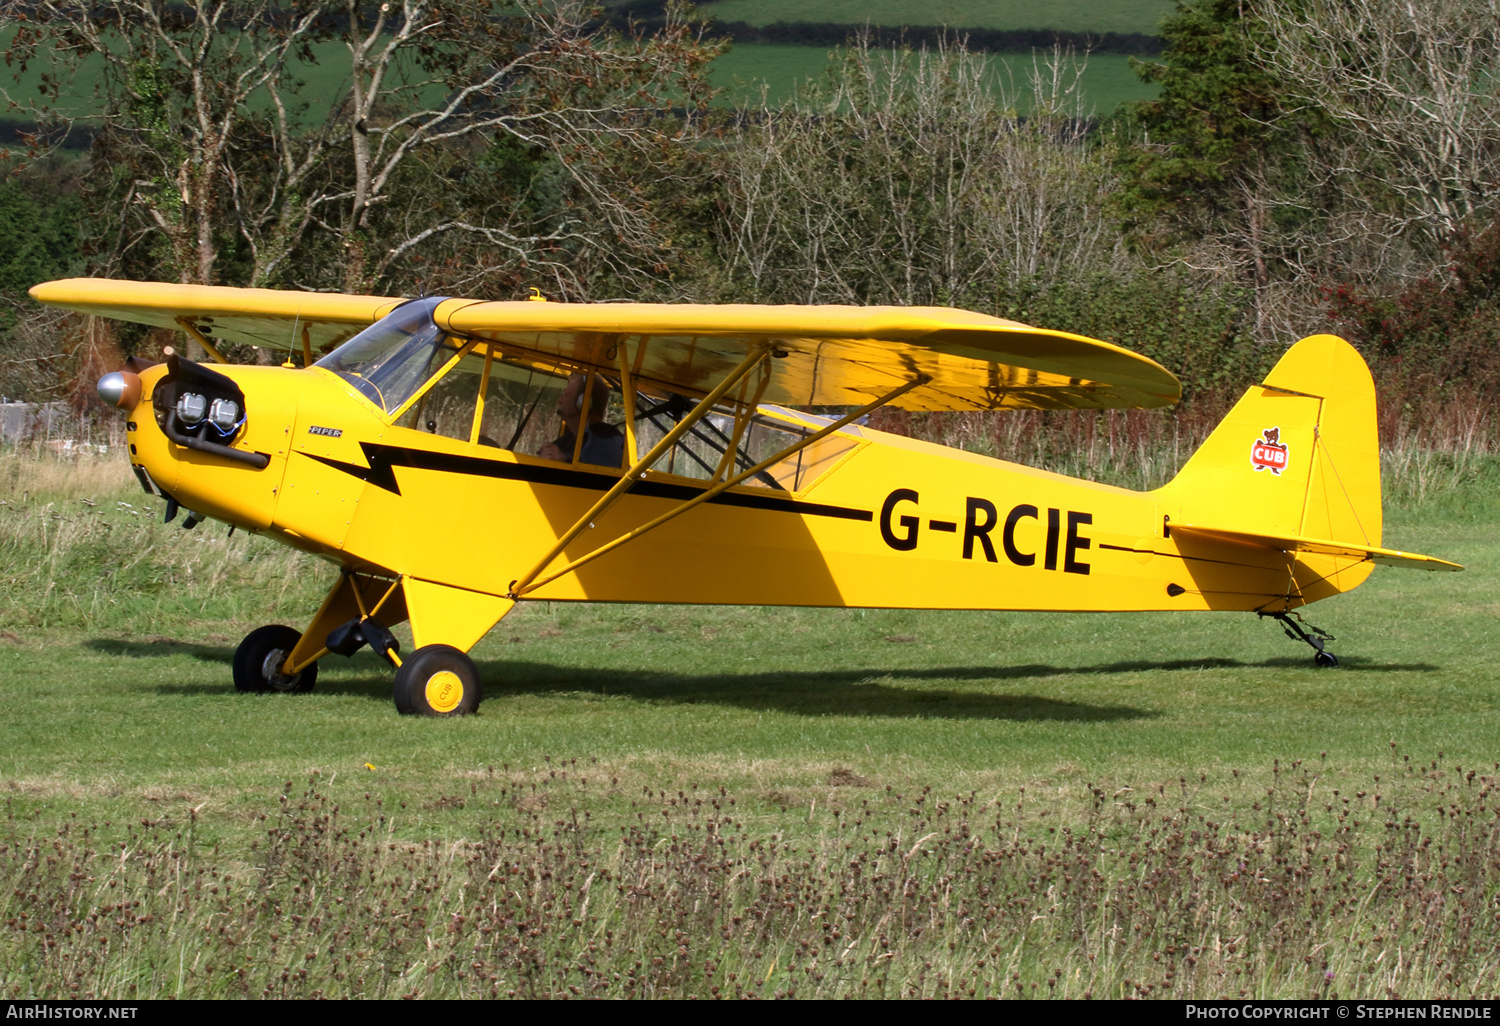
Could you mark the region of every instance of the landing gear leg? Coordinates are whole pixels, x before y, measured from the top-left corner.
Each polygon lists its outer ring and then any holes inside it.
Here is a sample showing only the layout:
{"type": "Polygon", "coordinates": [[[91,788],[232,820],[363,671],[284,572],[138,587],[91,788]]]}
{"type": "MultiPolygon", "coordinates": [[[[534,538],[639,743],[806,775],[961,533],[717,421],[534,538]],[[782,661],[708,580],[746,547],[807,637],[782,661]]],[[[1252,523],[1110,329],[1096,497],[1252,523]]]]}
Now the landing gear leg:
{"type": "Polygon", "coordinates": [[[1259,612],[1260,618],[1270,618],[1280,622],[1287,636],[1293,640],[1305,642],[1314,649],[1314,666],[1321,668],[1335,668],[1339,666],[1337,658],[1325,648],[1325,641],[1337,640],[1334,636],[1327,632],[1302,620],[1297,614],[1284,612],[1276,613],[1259,612]]]}
{"type": "Polygon", "coordinates": [[[392,580],[356,572],[346,568],[341,572],[310,625],[286,655],[286,668],[300,672],[332,652],[349,657],[366,642],[395,665],[399,661],[390,654],[398,648],[387,627],[406,621],[407,615],[399,586],[392,580]]]}

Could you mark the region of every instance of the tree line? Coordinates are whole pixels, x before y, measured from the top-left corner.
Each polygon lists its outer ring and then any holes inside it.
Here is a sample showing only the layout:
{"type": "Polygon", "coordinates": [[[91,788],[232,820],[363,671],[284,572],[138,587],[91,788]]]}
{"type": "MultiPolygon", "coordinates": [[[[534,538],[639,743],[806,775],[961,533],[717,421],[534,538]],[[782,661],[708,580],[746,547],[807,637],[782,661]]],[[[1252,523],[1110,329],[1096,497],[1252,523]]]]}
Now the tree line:
{"type": "MultiPolygon", "coordinates": [[[[43,394],[68,378],[67,334],[23,299],[27,284],[69,274],[297,289],[518,298],[534,285],[556,299],[955,305],[1104,338],[1153,356],[1182,376],[1190,400],[1243,388],[1295,338],[1331,328],[1360,345],[1392,390],[1416,397],[1491,396],[1500,385],[1493,306],[1500,254],[1494,198],[1500,183],[1500,98],[1493,94],[1500,0],[1393,6],[1370,0],[1185,0],[1162,25],[1160,57],[1136,61],[1137,74],[1160,87],[1159,98],[1103,116],[1085,106],[1079,75],[1086,53],[1042,51],[1025,81],[1002,79],[983,50],[952,36],[902,40],[856,33],[831,71],[780,106],[715,107],[706,70],[729,43],[684,6],[654,6],[634,20],[574,2],[283,0],[0,1],[10,69],[44,69],[41,97],[13,96],[12,114],[35,123],[0,189],[0,393],[43,394]],[[58,157],[71,83],[84,63],[103,68],[87,154],[58,157]]],[[[123,347],[150,344],[125,331],[123,347]]]]}

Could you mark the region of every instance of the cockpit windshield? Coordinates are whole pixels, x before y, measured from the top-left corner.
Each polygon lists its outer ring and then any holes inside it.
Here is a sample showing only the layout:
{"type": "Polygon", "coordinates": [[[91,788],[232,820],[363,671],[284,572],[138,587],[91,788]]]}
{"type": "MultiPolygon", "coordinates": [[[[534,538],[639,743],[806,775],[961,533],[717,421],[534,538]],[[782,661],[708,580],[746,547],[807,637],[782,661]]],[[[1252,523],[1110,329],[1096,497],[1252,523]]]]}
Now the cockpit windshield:
{"type": "Polygon", "coordinates": [[[366,328],[314,365],[336,373],[355,386],[365,397],[388,413],[397,410],[457,351],[445,334],[433,321],[432,310],[448,297],[431,297],[404,303],[390,314],[366,328]]]}

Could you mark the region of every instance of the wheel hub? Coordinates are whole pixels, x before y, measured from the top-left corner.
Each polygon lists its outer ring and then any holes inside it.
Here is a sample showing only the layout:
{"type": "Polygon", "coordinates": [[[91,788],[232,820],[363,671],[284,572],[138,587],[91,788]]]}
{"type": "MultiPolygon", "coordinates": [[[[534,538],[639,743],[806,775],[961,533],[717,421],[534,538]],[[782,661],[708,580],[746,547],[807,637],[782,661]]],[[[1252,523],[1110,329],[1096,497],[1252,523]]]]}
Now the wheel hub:
{"type": "Polygon", "coordinates": [[[437,713],[447,713],[456,709],[462,700],[464,688],[461,678],[451,671],[442,670],[431,675],[427,680],[425,686],[425,696],[430,707],[437,713]]]}
{"type": "Polygon", "coordinates": [[[261,671],[262,677],[270,688],[274,690],[288,690],[296,681],[296,676],[283,674],[279,671],[287,656],[287,649],[275,648],[268,653],[262,664],[261,671]]]}

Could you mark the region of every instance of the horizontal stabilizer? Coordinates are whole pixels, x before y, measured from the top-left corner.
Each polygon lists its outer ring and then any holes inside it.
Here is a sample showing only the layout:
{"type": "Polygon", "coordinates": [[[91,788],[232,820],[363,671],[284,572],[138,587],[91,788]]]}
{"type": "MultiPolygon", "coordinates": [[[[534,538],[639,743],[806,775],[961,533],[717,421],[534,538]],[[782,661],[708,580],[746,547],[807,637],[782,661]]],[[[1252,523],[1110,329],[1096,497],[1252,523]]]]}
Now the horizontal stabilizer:
{"type": "Polygon", "coordinates": [[[1285,534],[1267,534],[1172,523],[1170,527],[1171,534],[1252,545],[1289,552],[1302,552],[1367,559],[1377,564],[1429,570],[1458,571],[1463,569],[1462,565],[1424,555],[1364,545],[1303,537],[1285,534]]]}

